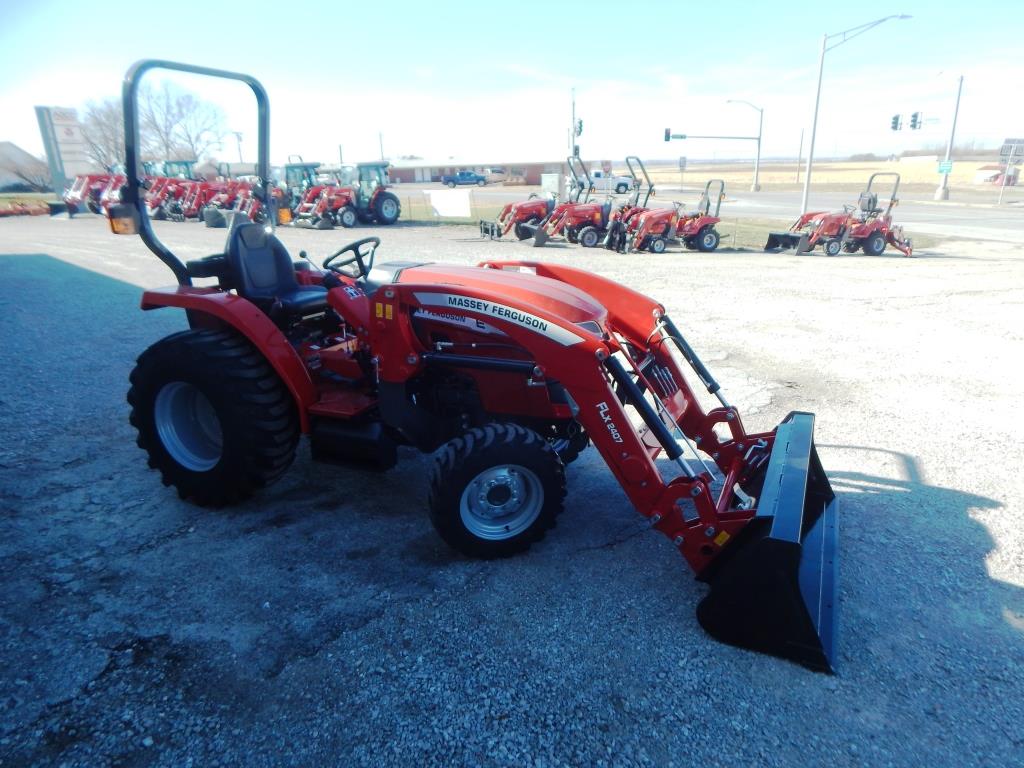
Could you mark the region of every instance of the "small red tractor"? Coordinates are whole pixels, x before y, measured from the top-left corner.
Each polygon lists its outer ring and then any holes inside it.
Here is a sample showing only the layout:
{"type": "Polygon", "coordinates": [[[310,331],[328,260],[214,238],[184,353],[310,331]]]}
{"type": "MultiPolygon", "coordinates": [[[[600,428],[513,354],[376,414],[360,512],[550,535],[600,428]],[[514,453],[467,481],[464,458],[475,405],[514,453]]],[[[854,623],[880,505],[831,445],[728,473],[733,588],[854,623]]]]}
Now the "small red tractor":
{"type": "Polygon", "coordinates": [[[388,191],[387,162],[366,162],[353,166],[342,166],[336,177],[336,183],[315,185],[308,188],[301,201],[294,211],[293,224],[306,223],[318,229],[332,229],[336,224],[349,229],[358,222],[390,225],[397,221],[401,212],[400,202],[396,195],[388,191]]]}
{"type": "Polygon", "coordinates": [[[669,244],[678,238],[687,248],[709,252],[714,251],[720,243],[720,236],[715,226],[720,220],[719,215],[721,202],[724,198],[724,184],[722,180],[715,179],[707,182],[696,209],[691,212],[685,212],[681,204],[676,203],[671,207],[644,210],[630,220],[627,226],[606,241],[606,247],[624,252],[645,251],[662,254],[669,244]],[[715,211],[711,213],[712,197],[715,201],[715,211]]]}
{"type": "Polygon", "coordinates": [[[557,200],[554,195],[541,196],[532,192],[527,200],[506,204],[495,221],[481,220],[479,224],[481,236],[492,239],[499,239],[513,230],[517,239],[521,241],[532,237],[539,223],[550,215],[555,209],[557,200]]]}
{"type": "MultiPolygon", "coordinates": [[[[571,157],[566,160],[573,180],[569,188],[568,199],[559,205],[554,194],[542,197],[533,192],[527,200],[505,205],[496,220],[492,221],[483,220],[479,222],[481,237],[497,239],[513,231],[519,241],[533,238],[541,226],[556,215],[561,215],[567,206],[581,202],[580,198],[584,196],[584,186],[579,180],[574,167],[574,162],[578,162],[577,158],[571,157]]],[[[583,202],[589,201],[589,190],[583,202]]],[[[585,174],[585,167],[581,166],[585,174]]]]}
{"type": "Polygon", "coordinates": [[[568,156],[567,163],[572,180],[571,189],[576,193],[576,201],[559,205],[543,220],[535,227],[525,225],[526,231],[533,230],[533,247],[542,246],[555,236],[563,235],[568,242],[581,244],[587,247],[594,247],[599,244],[606,234],[613,208],[613,199],[610,195],[604,202],[590,202],[590,195],[594,185],[586,167],[578,157],[568,156]],[[584,196],[582,201],[578,200],[582,191],[584,196]]]}
{"type": "Polygon", "coordinates": [[[866,255],[875,256],[882,255],[888,243],[908,257],[913,255],[912,240],[904,236],[902,226],[892,224],[892,211],[898,204],[899,173],[893,172],[871,174],[865,191],[860,194],[857,206],[844,205],[842,212],[815,211],[804,214],[785,232],[770,232],[765,248],[766,252],[792,249],[797,253],[811,252],[819,244],[827,256],[838,256],[841,252],[852,253],[862,249],[866,255]],[[893,184],[888,205],[883,209],[878,204],[878,195],[872,189],[875,180],[880,177],[892,177],[893,184]]]}
{"type": "Polygon", "coordinates": [[[71,186],[64,194],[62,198],[70,216],[87,209],[94,213],[101,213],[100,199],[112,177],[112,173],[77,175],[71,186]]]}
{"type": "MultiPolygon", "coordinates": [[[[114,233],[135,234],[173,271],[179,285],[142,293],[143,310],[173,307],[186,310],[190,328],[156,342],[140,355],[130,378],[130,420],[152,467],[185,499],[216,506],[237,501],[278,480],[292,462],[301,436],[308,436],[314,460],[393,466],[403,445],[434,453],[427,513],[440,538],[467,557],[498,558],[525,551],[553,529],[566,497],[566,465],[591,441],[637,511],[665,537],[710,588],[696,612],[707,632],[725,642],[783,656],[818,670],[833,669],[837,503],[814,446],[812,413],[793,412],[771,431],[751,433],[660,302],[589,271],[529,261],[486,261],[476,266],[404,261],[377,263],[378,237],[367,237],[337,250],[318,266],[293,259],[267,226],[244,223],[232,229],[223,253],[183,263],[157,238],[139,196],[134,131],[126,130],[128,182],[124,204],[111,208],[110,223],[114,233]],[[694,376],[719,402],[706,411],[690,383],[694,376]],[[194,286],[197,277],[215,284],[194,286]]],[[[260,136],[267,135],[267,94],[252,77],[176,64],[142,61],[129,69],[124,90],[125,115],[135,114],[137,82],[148,69],[162,67],[242,80],[252,88],[259,103],[260,136]]],[[[264,150],[256,172],[264,179],[269,169],[264,150]]]]}

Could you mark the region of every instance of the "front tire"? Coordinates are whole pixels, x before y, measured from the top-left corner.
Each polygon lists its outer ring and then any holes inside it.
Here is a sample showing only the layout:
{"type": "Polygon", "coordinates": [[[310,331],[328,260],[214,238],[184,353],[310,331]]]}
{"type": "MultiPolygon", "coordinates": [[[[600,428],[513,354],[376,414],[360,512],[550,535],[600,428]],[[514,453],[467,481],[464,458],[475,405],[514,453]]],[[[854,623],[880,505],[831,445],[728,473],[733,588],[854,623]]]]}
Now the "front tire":
{"type": "Polygon", "coordinates": [[[580,230],[577,238],[580,245],[586,248],[592,248],[597,246],[600,240],[600,233],[594,226],[587,226],[580,230]]]}
{"type": "Polygon", "coordinates": [[[445,542],[464,555],[486,559],[507,556],[526,550],[555,525],[557,516],[562,510],[565,493],[565,481],[563,464],[549,443],[538,433],[515,424],[490,424],[481,428],[474,428],[443,446],[438,453],[430,478],[429,511],[434,527],[445,542]]]}
{"type": "Polygon", "coordinates": [[[650,239],[647,249],[650,253],[660,254],[664,253],[667,247],[667,240],[661,236],[655,236],[650,239]]]}
{"type": "Polygon", "coordinates": [[[351,205],[346,205],[337,213],[337,220],[340,225],[345,228],[351,228],[355,226],[358,221],[356,211],[351,205]]]}
{"type": "Polygon", "coordinates": [[[131,406],[130,423],[138,430],[137,444],[149,454],[149,466],[160,471],[164,485],[174,486],[181,497],[203,506],[220,506],[240,500],[277,480],[292,463],[299,437],[298,419],[290,393],[262,355],[245,339],[233,331],[192,330],[175,334],[153,344],[140,356],[130,377],[131,385],[127,399],[131,406]]]}
{"type": "Polygon", "coordinates": [[[831,238],[833,239],[826,240],[823,245],[823,249],[826,255],[830,257],[838,256],[842,249],[842,242],[837,238],[831,238]]]}

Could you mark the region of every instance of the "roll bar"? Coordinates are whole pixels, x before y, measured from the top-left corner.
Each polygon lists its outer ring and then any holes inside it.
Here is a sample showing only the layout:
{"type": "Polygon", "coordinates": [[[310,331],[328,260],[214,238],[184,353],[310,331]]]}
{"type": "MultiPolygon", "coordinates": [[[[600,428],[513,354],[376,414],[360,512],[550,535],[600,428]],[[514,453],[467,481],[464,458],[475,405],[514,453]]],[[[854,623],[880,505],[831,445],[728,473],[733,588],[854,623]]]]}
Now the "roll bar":
{"type": "MultiPolygon", "coordinates": [[[[184,264],[154,233],[139,190],[142,185],[139,175],[139,151],[140,143],[138,112],[138,87],[142,77],[151,70],[162,69],[240,81],[252,89],[258,105],[258,154],[256,173],[260,180],[260,199],[265,205],[269,196],[265,193],[269,175],[269,99],[261,83],[249,75],[222,70],[157,59],[138,60],[126,72],[122,89],[124,121],[126,184],[122,191],[122,203],[133,209],[139,236],[150,250],[171,269],[180,285],[191,285],[191,279],[184,264]]],[[[275,219],[272,210],[270,220],[275,219]]]]}

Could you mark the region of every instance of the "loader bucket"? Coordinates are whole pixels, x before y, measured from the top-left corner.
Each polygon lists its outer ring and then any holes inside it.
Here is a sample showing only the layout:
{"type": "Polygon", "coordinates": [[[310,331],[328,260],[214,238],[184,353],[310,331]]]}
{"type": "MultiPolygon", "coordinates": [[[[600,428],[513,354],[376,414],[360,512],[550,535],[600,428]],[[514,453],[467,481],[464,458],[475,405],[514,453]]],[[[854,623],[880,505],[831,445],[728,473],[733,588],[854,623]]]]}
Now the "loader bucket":
{"type": "Polygon", "coordinates": [[[542,246],[550,239],[550,235],[546,231],[545,227],[539,226],[533,234],[533,241],[532,243],[533,247],[538,247],[542,246]]]}
{"type": "Polygon", "coordinates": [[[491,239],[498,239],[501,234],[501,229],[496,221],[479,220],[479,224],[481,237],[488,237],[491,239]]]}
{"type": "Polygon", "coordinates": [[[807,252],[808,237],[806,233],[796,233],[787,231],[785,232],[773,232],[769,234],[764,250],[769,251],[794,249],[796,253],[807,252]]]}
{"type": "Polygon", "coordinates": [[[698,621],[710,635],[723,642],[782,657],[819,671],[835,672],[835,614],[837,582],[837,513],[835,496],[822,468],[813,441],[814,414],[793,412],[779,425],[758,503],[756,516],[699,578],[709,583],[710,591],[697,608],[698,621]]]}

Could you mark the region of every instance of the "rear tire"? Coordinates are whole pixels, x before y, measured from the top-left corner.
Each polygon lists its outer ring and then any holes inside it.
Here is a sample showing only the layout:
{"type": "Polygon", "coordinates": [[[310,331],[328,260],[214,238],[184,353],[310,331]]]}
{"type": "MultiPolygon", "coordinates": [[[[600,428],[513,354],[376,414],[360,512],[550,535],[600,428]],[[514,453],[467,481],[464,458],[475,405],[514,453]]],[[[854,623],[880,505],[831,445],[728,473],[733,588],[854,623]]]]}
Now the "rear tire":
{"type": "Polygon", "coordinates": [[[400,203],[398,197],[391,193],[387,192],[382,192],[377,198],[375,204],[375,215],[378,222],[383,225],[390,225],[395,223],[399,218],[401,211],[400,203]]]}
{"type": "Polygon", "coordinates": [[[862,241],[862,247],[865,254],[871,256],[876,256],[880,255],[884,252],[886,245],[886,240],[884,235],[880,231],[875,231],[862,241]]]}
{"type": "Polygon", "coordinates": [[[160,471],[164,485],[174,485],[182,499],[189,499],[202,506],[221,506],[246,498],[256,490],[276,482],[293,461],[299,436],[298,420],[292,396],[262,355],[245,339],[234,331],[188,330],[162,339],[143,352],[130,376],[131,386],[127,398],[131,406],[130,423],[138,430],[137,444],[149,454],[149,466],[160,471]]]}
{"type": "Polygon", "coordinates": [[[515,424],[490,424],[481,428],[474,428],[443,446],[437,454],[430,481],[429,510],[432,523],[444,541],[464,555],[486,559],[507,556],[526,550],[556,524],[556,516],[561,512],[566,489],[563,464],[549,443],[537,433],[515,424]]]}
{"type": "Polygon", "coordinates": [[[586,248],[592,248],[598,245],[601,236],[599,231],[594,226],[587,226],[580,230],[577,238],[580,245],[586,248]]]}
{"type": "Polygon", "coordinates": [[[625,194],[628,190],[628,185],[619,183],[621,184],[616,186],[616,190],[615,190],[617,194],[625,194]]]}
{"type": "Polygon", "coordinates": [[[485,180],[481,179],[476,182],[477,186],[482,187],[486,184],[485,180]]]}
{"type": "Polygon", "coordinates": [[[696,242],[697,248],[702,252],[712,252],[716,250],[720,242],[720,234],[712,227],[704,227],[698,235],[696,242]]]}

